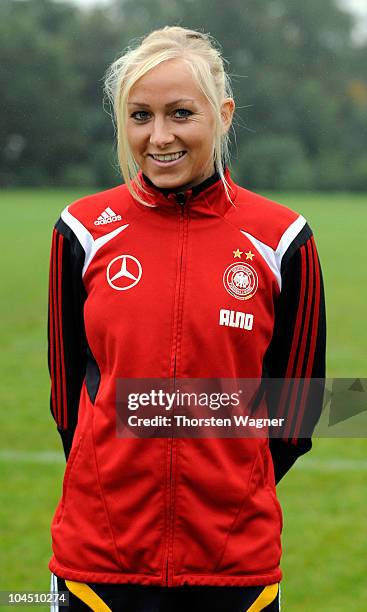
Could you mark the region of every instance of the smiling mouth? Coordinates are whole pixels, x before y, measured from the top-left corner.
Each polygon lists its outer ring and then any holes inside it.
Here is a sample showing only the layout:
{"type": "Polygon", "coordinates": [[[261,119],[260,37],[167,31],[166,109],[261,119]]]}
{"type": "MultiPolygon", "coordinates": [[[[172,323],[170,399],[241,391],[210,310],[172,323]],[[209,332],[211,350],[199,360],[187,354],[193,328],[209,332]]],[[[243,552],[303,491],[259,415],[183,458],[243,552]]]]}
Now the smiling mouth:
{"type": "Polygon", "coordinates": [[[186,151],[179,151],[179,152],[168,154],[150,154],[148,155],[157,161],[164,162],[170,162],[179,159],[185,155],[186,151]]]}

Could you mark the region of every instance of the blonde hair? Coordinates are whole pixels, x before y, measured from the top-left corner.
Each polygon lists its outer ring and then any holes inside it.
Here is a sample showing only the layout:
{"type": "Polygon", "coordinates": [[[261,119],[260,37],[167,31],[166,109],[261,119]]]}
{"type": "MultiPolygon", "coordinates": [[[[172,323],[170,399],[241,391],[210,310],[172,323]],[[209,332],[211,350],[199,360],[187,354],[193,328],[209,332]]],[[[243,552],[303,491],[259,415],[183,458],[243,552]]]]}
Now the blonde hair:
{"type": "Polygon", "coordinates": [[[143,204],[150,206],[137,192],[132,182],[144,193],[148,193],[137,177],[139,168],[131,152],[127,139],[125,126],[127,121],[127,103],[130,92],[135,83],[149,71],[163,62],[172,59],[182,59],[187,64],[200,88],[209,101],[214,111],[216,119],[214,139],[214,163],[222,181],[227,196],[231,202],[229,191],[230,187],[224,175],[224,170],[229,160],[229,133],[222,134],[222,128],[220,108],[224,98],[233,97],[230,80],[224,69],[224,60],[216,46],[216,41],[208,34],[178,26],[165,26],[146,35],[135,48],[128,47],[125,53],[113,62],[107,70],[104,79],[104,92],[112,106],[117,129],[117,150],[119,166],[127,187],[132,195],[143,204]]]}

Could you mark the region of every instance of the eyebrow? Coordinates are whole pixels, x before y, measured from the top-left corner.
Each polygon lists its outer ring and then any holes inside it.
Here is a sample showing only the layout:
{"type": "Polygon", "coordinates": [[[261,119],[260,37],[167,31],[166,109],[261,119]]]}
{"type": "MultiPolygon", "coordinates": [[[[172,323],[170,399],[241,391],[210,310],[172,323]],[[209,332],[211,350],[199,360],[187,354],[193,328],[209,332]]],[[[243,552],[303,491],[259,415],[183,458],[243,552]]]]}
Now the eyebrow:
{"type": "MultiPolygon", "coordinates": [[[[194,102],[194,100],[192,99],[186,98],[188,99],[182,98],[166,104],[165,107],[168,108],[168,107],[176,105],[183,102],[194,102]]],[[[134,105],[136,106],[149,108],[150,106],[149,104],[140,102],[128,102],[129,105],[134,105]]]]}

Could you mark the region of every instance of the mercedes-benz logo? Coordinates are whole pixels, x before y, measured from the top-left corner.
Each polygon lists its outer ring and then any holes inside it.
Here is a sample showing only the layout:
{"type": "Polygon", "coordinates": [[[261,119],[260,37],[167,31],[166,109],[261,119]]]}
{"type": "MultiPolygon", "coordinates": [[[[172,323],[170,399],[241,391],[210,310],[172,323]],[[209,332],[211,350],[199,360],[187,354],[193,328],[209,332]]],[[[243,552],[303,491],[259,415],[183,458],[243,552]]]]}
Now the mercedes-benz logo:
{"type": "Polygon", "coordinates": [[[130,255],[121,255],[116,257],[108,264],[107,271],[107,281],[111,287],[117,290],[125,290],[130,289],[138,283],[142,275],[142,267],[139,261],[134,257],[130,255]]]}

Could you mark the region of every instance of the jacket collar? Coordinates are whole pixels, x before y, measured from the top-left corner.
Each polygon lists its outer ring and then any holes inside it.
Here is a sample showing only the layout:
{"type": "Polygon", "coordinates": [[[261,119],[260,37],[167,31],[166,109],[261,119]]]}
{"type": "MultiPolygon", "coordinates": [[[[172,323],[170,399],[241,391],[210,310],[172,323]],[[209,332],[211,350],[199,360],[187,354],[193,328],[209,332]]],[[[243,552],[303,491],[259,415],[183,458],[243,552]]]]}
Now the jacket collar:
{"type": "Polygon", "coordinates": [[[171,193],[187,193],[191,191],[193,197],[198,194],[217,181],[220,180],[220,176],[217,170],[210,176],[206,179],[196,186],[192,187],[192,189],[182,190],[178,188],[173,190],[169,188],[160,188],[154,185],[154,184],[145,174],[141,173],[142,180],[148,185],[158,190],[162,193],[167,197],[171,193]]]}
{"type": "MultiPolygon", "coordinates": [[[[182,204],[189,207],[191,210],[196,209],[213,208],[218,212],[222,211],[222,214],[231,204],[226,195],[223,184],[217,171],[198,185],[186,190],[182,191],[177,190],[173,191],[167,188],[159,188],[140,170],[137,176],[148,193],[142,193],[135,180],[133,184],[136,190],[147,203],[156,207],[173,209],[174,210],[182,204]]],[[[226,167],[224,173],[229,189],[232,201],[234,201],[237,194],[237,187],[231,178],[228,167],[226,167]]]]}

